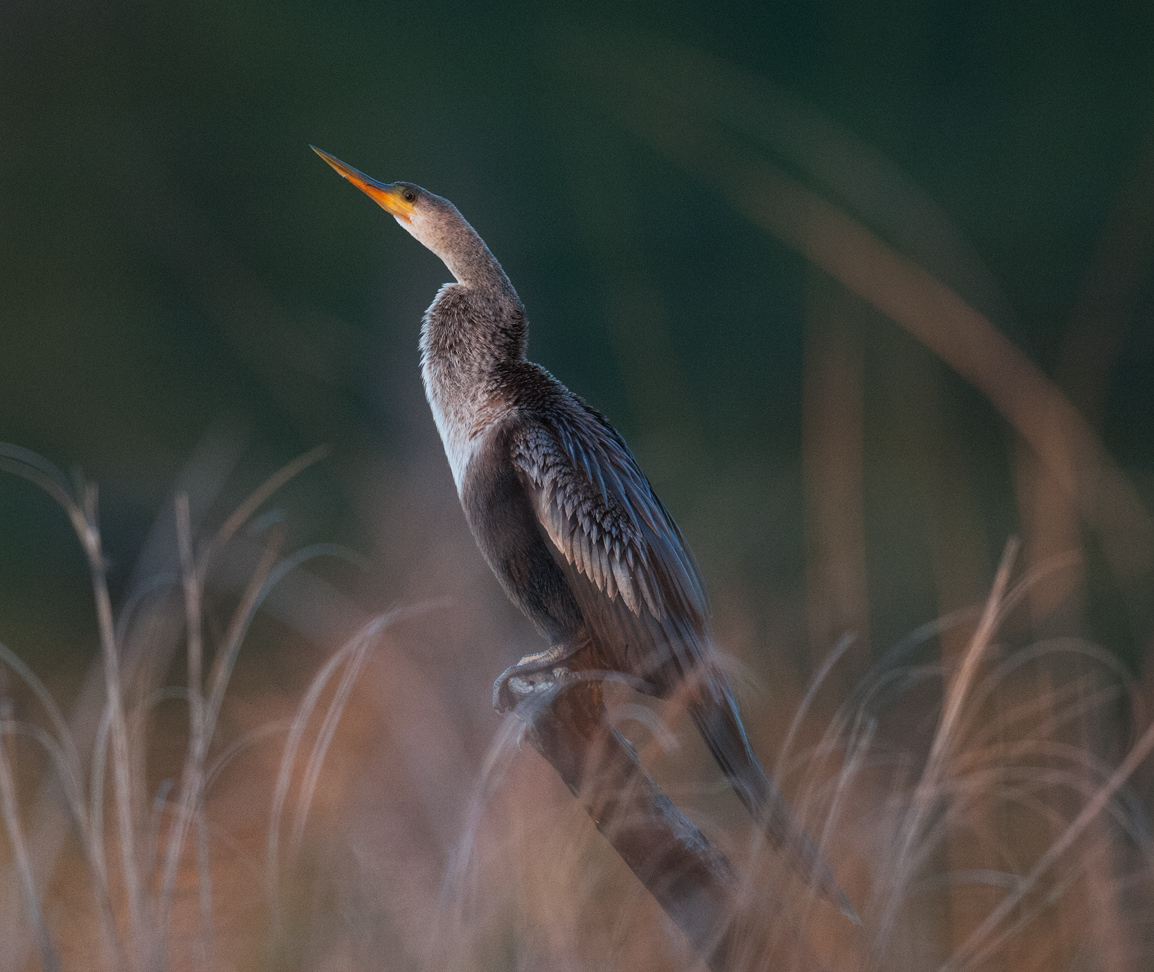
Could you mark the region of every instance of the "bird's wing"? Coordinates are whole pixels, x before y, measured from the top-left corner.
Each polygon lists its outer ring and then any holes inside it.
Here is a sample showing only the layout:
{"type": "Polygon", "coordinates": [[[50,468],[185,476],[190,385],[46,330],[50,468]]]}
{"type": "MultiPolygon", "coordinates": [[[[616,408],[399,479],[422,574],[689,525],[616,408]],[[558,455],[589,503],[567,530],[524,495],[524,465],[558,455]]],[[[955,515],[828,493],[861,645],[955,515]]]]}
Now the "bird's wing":
{"type": "Polygon", "coordinates": [[[535,514],[556,551],[587,621],[607,649],[619,655],[617,662],[635,674],[668,684],[667,675],[687,675],[710,649],[706,626],[709,608],[697,567],[679,528],[652,489],[625,442],[600,414],[582,403],[580,407],[550,415],[548,424],[531,421],[521,423],[511,443],[512,460],[519,470],[535,514]]]}

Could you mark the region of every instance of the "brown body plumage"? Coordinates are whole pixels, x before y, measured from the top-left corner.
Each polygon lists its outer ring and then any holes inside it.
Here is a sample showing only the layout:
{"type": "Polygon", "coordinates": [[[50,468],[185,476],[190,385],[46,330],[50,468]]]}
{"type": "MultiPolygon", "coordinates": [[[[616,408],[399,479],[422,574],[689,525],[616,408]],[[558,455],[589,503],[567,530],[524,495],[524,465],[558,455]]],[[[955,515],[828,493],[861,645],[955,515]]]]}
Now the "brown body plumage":
{"type": "Polygon", "coordinates": [[[623,672],[642,690],[662,698],[684,688],[693,720],[738,795],[775,844],[789,852],[799,873],[851,917],[857,917],[823,860],[750,749],[728,682],[718,664],[708,625],[709,609],[698,569],[680,530],[652,489],[625,442],[604,417],[540,367],[525,359],[525,312],[510,281],[483,241],[450,202],[408,183],[381,184],[320,151],[326,161],[395,216],[400,224],[444,261],[457,280],[442,287],[424,317],[421,339],[423,381],[468,522],[479,548],[509,597],[547,638],[550,648],[513,666],[498,679],[494,699],[501,710],[516,701],[508,683],[519,676],[567,666],[623,672]]]}

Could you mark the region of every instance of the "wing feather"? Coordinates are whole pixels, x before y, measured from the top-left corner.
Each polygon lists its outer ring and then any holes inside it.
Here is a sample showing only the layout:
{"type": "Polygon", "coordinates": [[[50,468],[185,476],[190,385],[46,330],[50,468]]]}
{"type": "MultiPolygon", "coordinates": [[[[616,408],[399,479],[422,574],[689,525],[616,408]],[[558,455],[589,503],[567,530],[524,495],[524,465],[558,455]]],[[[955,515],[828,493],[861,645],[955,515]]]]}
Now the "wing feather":
{"type": "Polygon", "coordinates": [[[623,440],[599,414],[587,406],[575,404],[560,415],[550,414],[547,422],[529,418],[519,422],[510,447],[535,513],[572,587],[588,623],[624,669],[663,684],[693,668],[711,648],[707,631],[708,606],[696,564],[678,527],[652,489],[623,440]]]}

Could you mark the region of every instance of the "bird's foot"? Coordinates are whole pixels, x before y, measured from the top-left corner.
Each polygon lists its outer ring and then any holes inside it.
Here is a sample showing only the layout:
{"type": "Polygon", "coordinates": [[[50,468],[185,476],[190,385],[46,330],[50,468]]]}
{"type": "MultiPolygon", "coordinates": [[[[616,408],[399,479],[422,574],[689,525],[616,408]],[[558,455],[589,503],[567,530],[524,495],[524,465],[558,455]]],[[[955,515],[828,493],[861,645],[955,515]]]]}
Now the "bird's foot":
{"type": "Polygon", "coordinates": [[[514,710],[525,699],[538,694],[544,689],[551,689],[565,685],[575,678],[574,673],[563,664],[585,645],[581,644],[577,646],[565,645],[555,645],[542,652],[525,656],[521,661],[505,670],[494,683],[493,702],[494,708],[502,715],[514,710]]]}
{"type": "Polygon", "coordinates": [[[523,702],[533,698],[541,698],[546,693],[552,694],[558,687],[568,682],[573,676],[568,669],[558,667],[548,671],[537,671],[529,673],[521,673],[516,671],[517,666],[513,666],[514,670],[504,673],[494,685],[493,705],[500,715],[519,710],[523,702]]]}

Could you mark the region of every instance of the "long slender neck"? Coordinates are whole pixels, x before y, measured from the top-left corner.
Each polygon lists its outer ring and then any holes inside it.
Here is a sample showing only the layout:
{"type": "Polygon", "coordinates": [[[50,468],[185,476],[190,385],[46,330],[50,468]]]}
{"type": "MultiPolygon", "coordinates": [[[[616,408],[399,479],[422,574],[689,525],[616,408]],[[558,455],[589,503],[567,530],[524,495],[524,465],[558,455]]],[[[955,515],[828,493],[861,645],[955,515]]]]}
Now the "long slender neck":
{"type": "Polygon", "coordinates": [[[480,236],[450,201],[429,193],[426,197],[430,210],[424,218],[404,225],[409,232],[441,259],[459,283],[476,291],[502,296],[520,305],[515,290],[504,271],[480,236]]]}
{"type": "Polygon", "coordinates": [[[405,227],[442,259],[457,281],[443,286],[424,316],[421,335],[422,375],[428,399],[460,492],[466,469],[482,431],[507,408],[501,376],[506,367],[524,359],[526,325],[523,307],[507,275],[478,234],[449,201],[435,197],[436,216],[405,227]]]}
{"type": "Polygon", "coordinates": [[[481,384],[499,365],[523,358],[525,346],[525,320],[523,307],[509,278],[479,235],[450,202],[436,197],[437,217],[409,227],[410,231],[445,263],[458,283],[443,287],[426,313],[422,330],[422,349],[427,365],[435,364],[434,372],[426,375],[437,383],[481,384]]]}
{"type": "Polygon", "coordinates": [[[508,298],[519,305],[519,300],[509,278],[499,263],[476,231],[462,218],[459,225],[449,227],[448,239],[442,241],[451,244],[436,252],[459,283],[477,292],[508,298]]]}

